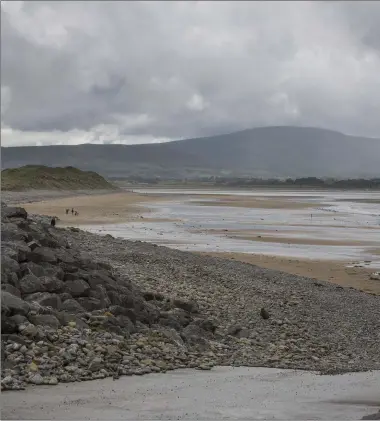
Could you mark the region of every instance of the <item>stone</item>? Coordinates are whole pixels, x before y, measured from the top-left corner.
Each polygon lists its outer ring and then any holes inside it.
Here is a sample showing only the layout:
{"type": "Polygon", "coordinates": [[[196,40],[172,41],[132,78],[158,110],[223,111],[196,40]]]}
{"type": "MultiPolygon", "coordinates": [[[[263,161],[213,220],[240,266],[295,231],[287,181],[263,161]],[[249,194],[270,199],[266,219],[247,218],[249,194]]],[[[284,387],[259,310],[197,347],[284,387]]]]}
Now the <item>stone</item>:
{"type": "Polygon", "coordinates": [[[127,317],[131,320],[133,324],[136,324],[136,316],[133,310],[128,308],[126,308],[119,306],[115,305],[109,307],[109,312],[113,314],[113,315],[117,317],[117,316],[122,315],[127,317]]]}
{"type": "Polygon", "coordinates": [[[233,324],[229,327],[227,331],[227,334],[231,336],[237,336],[242,329],[242,326],[233,324]]]}
{"type": "Polygon", "coordinates": [[[31,274],[24,276],[20,281],[20,288],[21,292],[23,295],[36,293],[36,292],[40,292],[45,291],[45,288],[43,284],[42,279],[32,274],[31,274]]]}
{"type": "Polygon", "coordinates": [[[35,249],[28,254],[28,259],[34,262],[35,263],[47,262],[48,263],[57,263],[57,259],[56,255],[50,248],[46,247],[40,247],[35,249]]]}
{"type": "Polygon", "coordinates": [[[1,290],[9,293],[17,297],[21,298],[21,293],[19,289],[14,286],[10,284],[1,284],[1,290]]]}
{"type": "Polygon", "coordinates": [[[30,251],[34,251],[37,248],[41,247],[41,245],[35,241],[31,241],[27,243],[27,246],[32,250],[30,251]]]}
{"type": "MultiPolygon", "coordinates": [[[[85,310],[90,311],[101,309],[102,309],[102,306],[100,300],[93,298],[80,297],[77,301],[85,310]]],[[[64,305],[66,303],[65,301],[64,305]]]]}
{"type": "Polygon", "coordinates": [[[63,302],[65,301],[74,298],[67,292],[64,292],[59,294],[59,297],[62,303],[63,302]]]}
{"type": "Polygon", "coordinates": [[[29,321],[33,323],[34,325],[39,326],[45,326],[50,327],[54,329],[58,329],[60,325],[60,323],[58,319],[53,315],[37,315],[33,316],[29,316],[29,321]]]}
{"type": "Polygon", "coordinates": [[[261,316],[264,320],[269,319],[270,315],[268,311],[264,308],[261,308],[260,313],[261,316]]]}
{"type": "Polygon", "coordinates": [[[67,300],[66,300],[62,303],[61,308],[62,311],[66,311],[70,313],[83,313],[86,311],[85,310],[81,305],[80,303],[73,299],[69,299],[67,300]]]}
{"type": "Polygon", "coordinates": [[[16,333],[18,329],[17,323],[11,318],[9,318],[2,316],[1,319],[1,333],[4,334],[9,334],[16,333]]]}
{"type": "Polygon", "coordinates": [[[95,357],[90,363],[88,369],[93,372],[99,371],[99,370],[103,368],[104,364],[104,363],[103,359],[99,357],[95,357]]]}
{"type": "Polygon", "coordinates": [[[82,279],[77,279],[72,281],[68,281],[65,283],[65,287],[68,293],[70,293],[72,297],[81,297],[88,296],[90,291],[90,287],[88,283],[82,279]]]}
{"type": "Polygon", "coordinates": [[[28,237],[28,234],[24,231],[18,228],[19,227],[15,224],[10,223],[6,224],[3,224],[2,222],[1,233],[1,240],[2,242],[9,241],[27,241],[28,237]]]}
{"type": "Polygon", "coordinates": [[[1,271],[2,275],[6,273],[18,273],[20,270],[20,266],[18,262],[14,259],[6,255],[2,254],[1,257],[1,271]]]}
{"type": "Polygon", "coordinates": [[[44,378],[39,373],[35,373],[29,378],[28,382],[34,384],[39,385],[44,384],[44,378]]]}
{"type": "Polygon", "coordinates": [[[27,337],[28,337],[32,338],[36,336],[38,332],[38,330],[36,326],[32,324],[27,324],[29,325],[20,325],[18,328],[21,334],[27,337]]]}
{"type": "Polygon", "coordinates": [[[42,306],[48,306],[53,308],[54,309],[60,309],[61,303],[61,299],[59,295],[51,293],[45,292],[36,292],[38,293],[31,294],[24,297],[25,301],[30,302],[34,301],[35,302],[42,306]]]}
{"type": "Polygon", "coordinates": [[[4,314],[9,316],[19,314],[26,316],[28,313],[30,308],[29,304],[24,301],[18,297],[11,294],[9,292],[3,291],[1,294],[1,309],[4,314]]]}
{"type": "Polygon", "coordinates": [[[17,327],[23,324],[27,324],[28,323],[28,319],[25,316],[18,314],[15,315],[10,317],[9,320],[13,320],[16,323],[17,327]]]}
{"type": "Polygon", "coordinates": [[[98,299],[100,301],[102,308],[106,308],[110,307],[111,303],[111,301],[108,296],[107,293],[106,289],[101,285],[97,285],[95,288],[89,291],[89,297],[98,299]]]}
{"type": "Polygon", "coordinates": [[[27,213],[25,209],[20,207],[8,207],[8,206],[2,208],[1,213],[2,218],[18,218],[27,219],[28,214],[27,213]]]}
{"type": "Polygon", "coordinates": [[[38,292],[58,292],[62,291],[64,287],[64,282],[54,277],[47,276],[37,277],[33,274],[29,274],[24,277],[20,280],[20,287],[22,295],[27,295],[32,294],[38,292]]]}
{"type": "Polygon", "coordinates": [[[20,265],[21,272],[23,277],[24,276],[30,274],[32,274],[37,277],[47,276],[47,273],[44,267],[33,262],[25,262],[20,265]]]}
{"type": "Polygon", "coordinates": [[[380,272],[375,272],[370,275],[370,280],[380,280],[380,272]]]}
{"type": "Polygon", "coordinates": [[[173,300],[173,306],[181,309],[186,311],[190,313],[198,313],[199,311],[199,306],[195,300],[189,300],[189,301],[176,298],[176,299],[173,300]]]}

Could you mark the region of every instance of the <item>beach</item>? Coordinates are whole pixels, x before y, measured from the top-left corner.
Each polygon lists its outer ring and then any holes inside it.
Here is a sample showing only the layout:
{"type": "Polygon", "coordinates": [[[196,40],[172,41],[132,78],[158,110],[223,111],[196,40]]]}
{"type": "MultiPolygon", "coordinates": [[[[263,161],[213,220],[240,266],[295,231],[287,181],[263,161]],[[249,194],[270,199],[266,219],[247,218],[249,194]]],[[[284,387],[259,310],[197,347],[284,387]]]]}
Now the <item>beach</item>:
{"type": "MultiPolygon", "coordinates": [[[[28,203],[22,203],[28,212],[58,216],[58,226],[78,226],[98,233],[154,242],[184,249],[237,260],[284,272],[330,282],[359,289],[368,293],[380,294],[380,282],[369,278],[374,271],[373,260],[366,257],[361,258],[352,251],[368,249],[373,257],[380,254],[380,227],[372,216],[368,223],[350,218],[347,214],[328,211],[336,205],[345,204],[350,201],[356,206],[378,206],[376,197],[368,198],[364,192],[355,193],[352,198],[345,197],[345,192],[294,192],[258,191],[253,197],[242,191],[228,192],[218,191],[145,189],[134,191],[121,191],[116,193],[69,196],[52,198],[41,195],[30,196],[28,203]],[[215,225],[213,216],[220,215],[216,228],[202,222],[208,219],[215,225]],[[78,210],[79,215],[65,214],[65,208],[78,210]],[[334,204],[330,198],[336,198],[334,204]]],[[[12,199],[17,202],[17,193],[12,199]]]]}

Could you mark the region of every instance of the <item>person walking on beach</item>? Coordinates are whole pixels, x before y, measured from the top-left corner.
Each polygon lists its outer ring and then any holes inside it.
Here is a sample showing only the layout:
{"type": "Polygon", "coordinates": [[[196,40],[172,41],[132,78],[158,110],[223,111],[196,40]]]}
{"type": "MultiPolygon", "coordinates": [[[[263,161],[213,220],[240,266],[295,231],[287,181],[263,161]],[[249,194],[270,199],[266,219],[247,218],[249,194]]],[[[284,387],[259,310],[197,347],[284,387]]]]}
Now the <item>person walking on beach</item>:
{"type": "Polygon", "coordinates": [[[68,214],[70,210],[70,209],[67,208],[66,211],[66,215],[68,215],[68,214]]]}
{"type": "Polygon", "coordinates": [[[71,212],[73,216],[74,213],[74,209],[72,207],[71,212]]]}
{"type": "Polygon", "coordinates": [[[56,220],[54,216],[51,220],[51,226],[54,227],[55,227],[56,223],[56,220]]]}

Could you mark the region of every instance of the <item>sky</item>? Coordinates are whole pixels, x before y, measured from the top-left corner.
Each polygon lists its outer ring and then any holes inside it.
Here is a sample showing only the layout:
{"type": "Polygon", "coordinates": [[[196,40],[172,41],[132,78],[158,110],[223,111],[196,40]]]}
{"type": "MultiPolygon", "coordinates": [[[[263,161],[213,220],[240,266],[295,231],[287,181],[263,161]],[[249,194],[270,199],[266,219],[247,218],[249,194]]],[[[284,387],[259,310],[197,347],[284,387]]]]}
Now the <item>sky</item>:
{"type": "Polygon", "coordinates": [[[191,1],[159,2],[1,1],[1,146],[96,143],[147,143],[220,134],[261,126],[280,125],[311,126],[337,130],[347,134],[380,137],[380,2],[314,2],[240,2],[236,1],[214,2],[191,1]]]}

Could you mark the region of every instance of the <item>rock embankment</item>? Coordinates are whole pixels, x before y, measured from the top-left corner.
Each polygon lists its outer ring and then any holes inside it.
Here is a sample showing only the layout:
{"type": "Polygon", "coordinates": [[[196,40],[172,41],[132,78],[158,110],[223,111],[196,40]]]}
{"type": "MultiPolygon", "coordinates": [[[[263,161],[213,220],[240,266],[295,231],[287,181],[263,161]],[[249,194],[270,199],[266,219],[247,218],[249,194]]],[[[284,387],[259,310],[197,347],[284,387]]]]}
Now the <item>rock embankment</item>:
{"type": "Polygon", "coordinates": [[[215,365],[239,365],[310,369],[331,372],[380,369],[380,298],[349,289],[226,260],[195,255],[149,244],[116,239],[110,236],[99,236],[75,229],[53,228],[42,219],[29,218],[24,209],[2,205],[2,309],[2,389],[22,389],[27,384],[52,384],[103,378],[108,376],[137,375],[188,367],[208,369],[215,365]]]}

